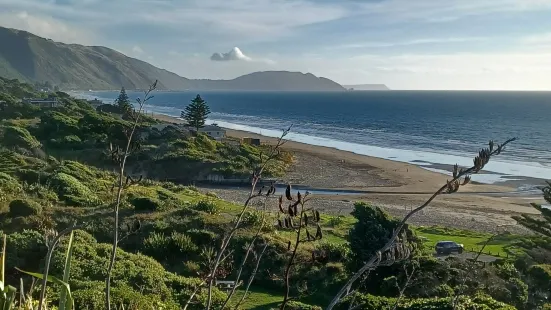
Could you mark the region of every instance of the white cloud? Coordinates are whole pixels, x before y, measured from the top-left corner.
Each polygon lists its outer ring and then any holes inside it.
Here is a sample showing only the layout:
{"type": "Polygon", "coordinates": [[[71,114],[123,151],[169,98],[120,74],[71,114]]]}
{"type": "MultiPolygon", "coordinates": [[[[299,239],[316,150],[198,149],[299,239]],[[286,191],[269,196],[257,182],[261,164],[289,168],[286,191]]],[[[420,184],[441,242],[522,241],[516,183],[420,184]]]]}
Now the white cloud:
{"type": "Polygon", "coordinates": [[[218,53],[218,52],[213,54],[210,59],[214,61],[251,61],[253,60],[249,57],[243,54],[243,53],[238,47],[234,47],[232,50],[226,53],[218,53]]]}
{"type": "Polygon", "coordinates": [[[255,62],[260,62],[270,64],[275,64],[275,62],[269,59],[260,59],[254,58],[254,59],[244,54],[238,47],[234,47],[233,49],[226,53],[221,53],[217,52],[213,54],[210,58],[210,60],[215,61],[234,61],[255,62]]]}
{"type": "Polygon", "coordinates": [[[66,23],[60,20],[47,16],[29,13],[25,11],[12,12],[8,11],[0,13],[0,25],[6,27],[18,29],[27,31],[39,36],[68,43],[90,43],[93,35],[87,31],[66,23]]]}

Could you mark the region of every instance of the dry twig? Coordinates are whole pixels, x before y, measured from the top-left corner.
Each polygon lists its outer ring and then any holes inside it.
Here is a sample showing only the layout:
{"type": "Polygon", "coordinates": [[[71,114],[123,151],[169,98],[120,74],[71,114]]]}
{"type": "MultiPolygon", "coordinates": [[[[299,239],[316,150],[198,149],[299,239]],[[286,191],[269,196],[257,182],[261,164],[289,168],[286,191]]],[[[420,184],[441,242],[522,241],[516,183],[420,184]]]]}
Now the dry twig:
{"type": "Polygon", "coordinates": [[[157,88],[157,81],[155,81],[144,94],[144,99],[137,99],[138,105],[138,110],[134,112],[132,126],[126,134],[127,136],[127,141],[124,149],[120,149],[118,146],[114,149],[112,145],[110,145],[110,153],[112,158],[119,164],[118,181],[116,186],[117,190],[116,198],[114,206],[114,220],[113,241],[105,283],[105,307],[107,310],[111,310],[111,277],[116,258],[116,253],[119,242],[119,210],[122,198],[122,194],[124,189],[131,185],[136,184],[142,179],[140,176],[139,180],[134,180],[129,176],[125,177],[125,168],[127,160],[131,153],[139,148],[139,144],[133,143],[133,137],[141,117],[145,103],[153,97],[149,95],[157,88]]]}

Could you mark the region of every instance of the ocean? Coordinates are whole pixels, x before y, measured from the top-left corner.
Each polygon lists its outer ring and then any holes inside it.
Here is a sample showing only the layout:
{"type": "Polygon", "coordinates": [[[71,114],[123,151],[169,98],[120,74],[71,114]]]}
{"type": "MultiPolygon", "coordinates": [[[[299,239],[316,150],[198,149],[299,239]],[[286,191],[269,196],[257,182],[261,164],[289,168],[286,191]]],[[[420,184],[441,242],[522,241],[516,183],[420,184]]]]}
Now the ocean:
{"type": "MultiPolygon", "coordinates": [[[[247,131],[274,137],[279,136],[282,129],[294,125],[289,140],[315,145],[331,147],[360,154],[415,164],[437,172],[449,173],[436,165],[453,165],[470,166],[480,147],[486,147],[490,139],[500,142],[512,137],[518,138],[504,153],[490,162],[485,169],[488,173],[472,179],[476,181],[490,183],[530,178],[551,179],[551,92],[481,92],[459,91],[353,91],[344,92],[202,92],[201,96],[207,101],[212,112],[208,121],[226,128],[247,131]]],[[[196,92],[155,92],[154,98],[149,101],[145,110],[179,117],[181,111],[195,96],[196,92]]],[[[77,94],[82,98],[90,99],[97,98],[111,104],[119,92],[87,92],[77,94]]],[[[133,99],[144,94],[130,91],[128,96],[133,99]]]]}

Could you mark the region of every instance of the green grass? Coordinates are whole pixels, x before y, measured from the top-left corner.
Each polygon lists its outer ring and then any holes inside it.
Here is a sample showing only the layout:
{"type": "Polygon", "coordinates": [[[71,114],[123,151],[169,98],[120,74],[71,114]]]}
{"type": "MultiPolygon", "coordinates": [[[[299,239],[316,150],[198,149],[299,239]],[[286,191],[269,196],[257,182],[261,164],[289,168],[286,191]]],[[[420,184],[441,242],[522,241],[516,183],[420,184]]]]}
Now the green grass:
{"type": "MultiPolygon", "coordinates": [[[[283,296],[281,292],[267,291],[251,291],[250,289],[248,297],[245,300],[241,306],[242,309],[259,310],[267,310],[275,308],[278,308],[278,306],[283,300],[283,296]]],[[[232,297],[232,301],[236,303],[236,302],[240,300],[244,293],[244,291],[236,291],[235,295],[232,297]]]]}
{"type": "MultiPolygon", "coordinates": [[[[425,250],[427,254],[434,252],[434,247],[438,241],[452,241],[463,244],[465,249],[468,251],[480,251],[488,239],[492,237],[492,234],[441,227],[437,226],[427,227],[412,227],[412,228],[419,237],[423,237],[424,250],[425,250]]],[[[493,238],[484,249],[484,253],[488,253],[488,251],[493,255],[498,255],[502,256],[511,255],[515,256],[521,253],[521,249],[516,245],[520,237],[512,234],[503,234],[493,238]]]]}

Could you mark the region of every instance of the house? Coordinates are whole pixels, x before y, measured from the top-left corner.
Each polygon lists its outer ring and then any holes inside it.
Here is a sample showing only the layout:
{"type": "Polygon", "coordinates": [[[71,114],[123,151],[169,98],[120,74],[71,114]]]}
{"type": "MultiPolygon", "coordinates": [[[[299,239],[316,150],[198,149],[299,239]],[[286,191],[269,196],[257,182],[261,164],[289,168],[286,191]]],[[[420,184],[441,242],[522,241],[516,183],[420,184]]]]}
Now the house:
{"type": "Polygon", "coordinates": [[[103,101],[99,100],[96,98],[93,100],[87,100],[88,103],[95,109],[97,109],[99,106],[103,105],[103,101]]]}
{"type": "Polygon", "coordinates": [[[215,124],[211,124],[213,125],[205,125],[204,127],[200,128],[199,127],[199,132],[207,134],[207,135],[216,140],[220,140],[226,137],[226,130],[222,128],[215,124]]]}
{"type": "Polygon", "coordinates": [[[23,103],[32,104],[40,107],[41,108],[53,108],[58,107],[59,103],[56,97],[50,96],[49,97],[45,99],[39,98],[26,98],[22,99],[23,103]]]}

